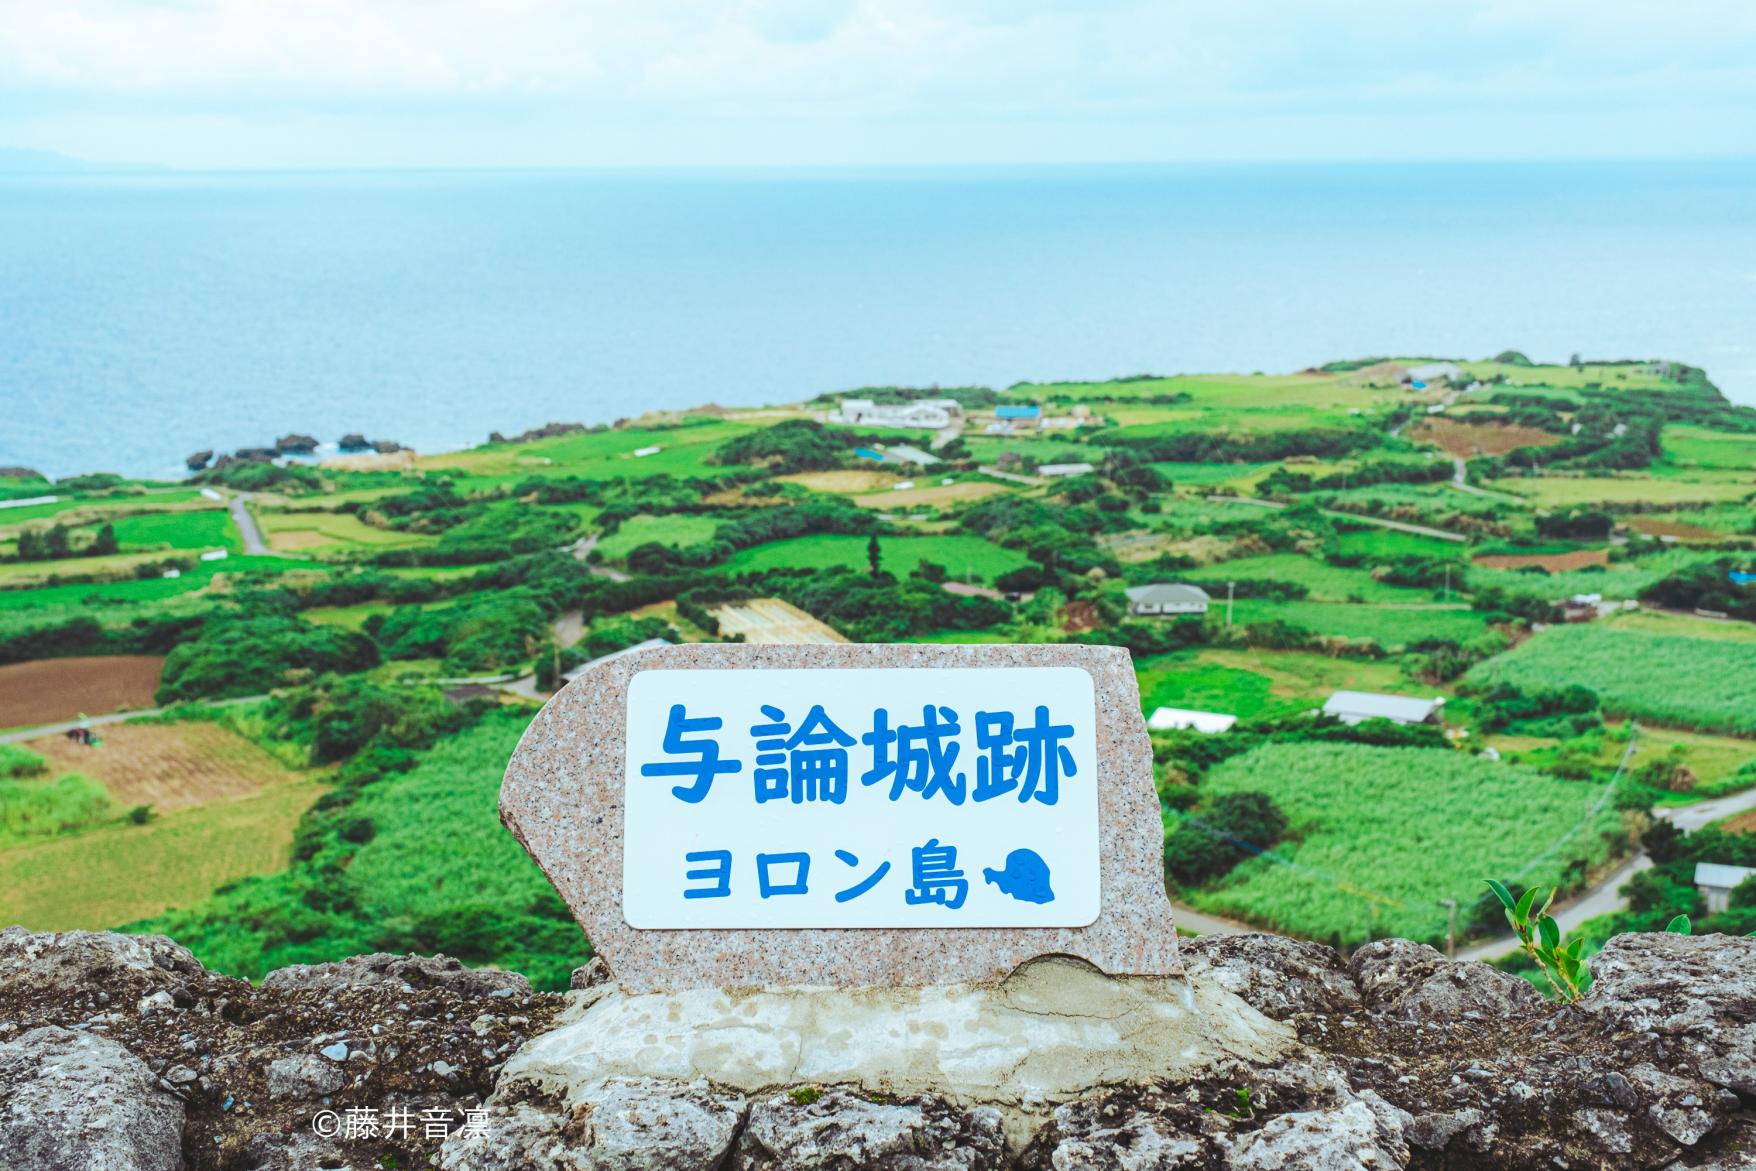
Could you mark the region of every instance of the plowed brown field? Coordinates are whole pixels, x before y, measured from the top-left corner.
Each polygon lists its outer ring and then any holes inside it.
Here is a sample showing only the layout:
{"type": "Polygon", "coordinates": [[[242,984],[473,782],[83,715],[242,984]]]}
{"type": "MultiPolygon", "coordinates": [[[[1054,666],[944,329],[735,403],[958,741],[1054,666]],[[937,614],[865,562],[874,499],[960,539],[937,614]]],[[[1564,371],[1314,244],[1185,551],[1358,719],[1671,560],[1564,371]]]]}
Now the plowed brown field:
{"type": "Polygon", "coordinates": [[[0,666],[0,728],[29,726],[71,720],[79,716],[105,714],[128,708],[150,707],[164,660],[157,656],[102,656],[39,660],[0,666]]]}
{"type": "Polygon", "coordinates": [[[1475,564],[1488,568],[1511,569],[1539,566],[1549,572],[1554,573],[1576,570],[1591,565],[1609,565],[1609,550],[1599,549],[1556,554],[1510,555],[1481,555],[1474,558],[1475,564]]]}
{"type": "Polygon", "coordinates": [[[1560,443],[1560,437],[1536,428],[1514,425],[1474,424],[1436,417],[1427,419],[1410,431],[1410,437],[1419,441],[1435,443],[1449,454],[1467,459],[1479,455],[1500,455],[1521,447],[1542,447],[1560,443]]]}
{"type": "Polygon", "coordinates": [[[89,747],[56,735],[25,742],[23,746],[46,757],[51,777],[76,771],[101,782],[123,808],[147,804],[164,813],[220,799],[242,797],[256,792],[270,784],[298,779],[262,748],[220,725],[198,722],[171,724],[118,723],[95,729],[100,743],[89,747]]]}

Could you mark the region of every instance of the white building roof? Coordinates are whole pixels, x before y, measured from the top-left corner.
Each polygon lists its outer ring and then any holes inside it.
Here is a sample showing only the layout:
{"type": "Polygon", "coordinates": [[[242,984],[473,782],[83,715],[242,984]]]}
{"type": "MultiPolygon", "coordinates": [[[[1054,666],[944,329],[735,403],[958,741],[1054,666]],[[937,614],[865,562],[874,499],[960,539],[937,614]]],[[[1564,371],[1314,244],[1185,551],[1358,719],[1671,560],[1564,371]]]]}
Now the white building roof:
{"type": "Polygon", "coordinates": [[[1700,862],[1695,867],[1694,885],[1730,890],[1756,874],[1756,868],[1700,862]]]}
{"type": "Polygon", "coordinates": [[[1220,733],[1229,730],[1237,721],[1238,717],[1234,715],[1164,707],[1155,710],[1147,721],[1149,728],[1154,730],[1191,729],[1208,734],[1220,733]]]}
{"type": "Polygon", "coordinates": [[[941,458],[914,446],[901,444],[891,444],[886,451],[886,457],[910,462],[923,466],[928,466],[941,462],[941,458]]]}
{"type": "Polygon", "coordinates": [[[1065,464],[1052,464],[1040,465],[1037,469],[1038,474],[1042,476],[1070,476],[1088,474],[1095,470],[1095,466],[1090,463],[1067,463],[1065,464]]]}
{"type": "Polygon", "coordinates": [[[1333,693],[1322,707],[1325,714],[1362,719],[1385,718],[1397,721],[1416,723],[1424,721],[1443,704],[1444,699],[1425,699],[1395,695],[1342,690],[1333,693]]]}
{"type": "Polygon", "coordinates": [[[1410,380],[1426,381],[1436,378],[1454,379],[1462,375],[1463,371],[1457,364],[1449,362],[1434,362],[1408,368],[1405,374],[1410,380]]]}
{"type": "Polygon", "coordinates": [[[620,657],[672,644],[665,638],[653,638],[597,658],[580,665],[564,673],[563,680],[570,683],[593,668],[601,664],[620,657]]]}
{"type": "Polygon", "coordinates": [[[1125,591],[1129,600],[1134,603],[1155,605],[1201,603],[1209,602],[1210,597],[1205,590],[1195,585],[1180,583],[1153,583],[1129,588],[1125,591]]]}

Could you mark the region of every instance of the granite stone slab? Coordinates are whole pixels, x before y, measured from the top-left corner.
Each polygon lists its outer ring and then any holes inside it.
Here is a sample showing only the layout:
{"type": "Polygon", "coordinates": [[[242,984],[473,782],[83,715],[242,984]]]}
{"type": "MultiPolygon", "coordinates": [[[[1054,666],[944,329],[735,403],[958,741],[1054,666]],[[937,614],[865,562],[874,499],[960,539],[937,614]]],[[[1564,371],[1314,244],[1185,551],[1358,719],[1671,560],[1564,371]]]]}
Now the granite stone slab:
{"type": "Polygon", "coordinates": [[[773,986],[925,986],[1001,979],[1025,961],[1051,953],[1078,956],[1111,975],[1170,975],[1180,971],[1171,908],[1163,885],[1162,826],[1133,664],[1126,649],[1103,646],[750,645],[700,644],[658,648],[610,660],[579,677],[551,700],[528,728],[506,770],[500,801],[502,820],[551,880],[622,988],[634,991],[773,986]],[[1090,673],[1096,698],[1101,902],[1098,917],[1088,927],[858,928],[639,930],[624,921],[622,893],[628,687],[637,673],[656,669],[1015,668],[1072,666],[1090,673]]]}

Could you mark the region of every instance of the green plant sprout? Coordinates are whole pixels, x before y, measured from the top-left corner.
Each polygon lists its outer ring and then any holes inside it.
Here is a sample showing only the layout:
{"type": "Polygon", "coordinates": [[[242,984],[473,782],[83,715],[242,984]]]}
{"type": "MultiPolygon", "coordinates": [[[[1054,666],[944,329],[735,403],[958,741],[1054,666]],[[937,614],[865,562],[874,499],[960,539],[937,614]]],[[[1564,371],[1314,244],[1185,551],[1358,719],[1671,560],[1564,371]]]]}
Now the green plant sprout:
{"type": "Polygon", "coordinates": [[[1580,957],[1585,937],[1578,936],[1563,944],[1559,924],[1548,912],[1557,892],[1553,888],[1539,909],[1535,905],[1538,890],[1532,887],[1516,900],[1504,883],[1489,879],[1485,882],[1505,909],[1506,916],[1524,951],[1536,962],[1558,997],[1566,1003],[1577,1002],[1590,986],[1592,978],[1588,967],[1580,957]]]}

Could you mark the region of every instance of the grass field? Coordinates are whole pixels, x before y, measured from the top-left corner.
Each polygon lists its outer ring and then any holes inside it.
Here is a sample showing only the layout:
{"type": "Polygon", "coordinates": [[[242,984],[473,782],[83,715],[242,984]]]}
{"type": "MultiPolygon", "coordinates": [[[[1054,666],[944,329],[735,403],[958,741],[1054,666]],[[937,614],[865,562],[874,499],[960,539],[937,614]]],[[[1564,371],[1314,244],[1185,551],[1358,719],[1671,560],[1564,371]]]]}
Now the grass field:
{"type": "Polygon", "coordinates": [[[315,780],[299,779],[277,783],[240,798],[219,800],[155,818],[145,826],[118,824],[0,851],[0,921],[37,930],[105,929],[201,900],[222,883],[281,868],[287,863],[293,829],[303,813],[325,789],[315,780]]]}
{"type": "Polygon", "coordinates": [[[1669,537],[1682,541],[1717,541],[1729,536],[1756,533],[1756,511],[1746,505],[1735,503],[1698,509],[1679,510],[1663,513],[1647,513],[1626,518],[1627,525],[1635,531],[1652,536],[1669,537]]]}
{"type": "MultiPolygon", "coordinates": [[[[361,630],[367,620],[375,615],[387,615],[399,607],[393,603],[382,601],[374,601],[347,606],[313,608],[302,612],[301,617],[310,622],[353,630],[361,630]]],[[[451,604],[450,599],[414,604],[414,608],[424,610],[442,608],[451,604]]]]}
{"type": "Polygon", "coordinates": [[[918,643],[939,645],[990,644],[1005,644],[1015,642],[1015,636],[1005,629],[990,629],[988,630],[961,630],[941,631],[913,637],[909,641],[918,643]]]}
{"type": "Polygon", "coordinates": [[[1662,439],[1666,460],[1675,464],[1705,468],[1756,471],[1756,435],[1719,432],[1679,424],[1665,426],[1662,439]]]}
{"type": "Polygon", "coordinates": [[[1593,623],[1545,629],[1513,650],[1472,668],[1465,680],[1473,687],[1507,682],[1526,690],[1558,689],[1573,683],[1584,683],[1598,693],[1607,712],[1684,728],[1756,736],[1756,647],[1749,643],[1670,635],[1593,623]]]}
{"type": "Polygon", "coordinates": [[[1347,689],[1428,695],[1433,688],[1409,683],[1394,662],[1331,658],[1309,653],[1201,648],[1138,659],[1135,665],[1145,713],[1167,706],[1234,714],[1246,719],[1292,714],[1318,707],[1334,689],[1347,689]]]}
{"type": "Polygon", "coordinates": [[[978,479],[955,480],[952,484],[942,484],[939,479],[922,478],[914,481],[917,487],[905,489],[891,489],[852,497],[853,502],[861,507],[879,510],[906,508],[922,505],[938,506],[966,503],[1014,490],[1007,485],[990,480],[978,479]]]}
{"type": "Polygon", "coordinates": [[[1670,477],[1629,477],[1562,477],[1512,478],[1493,481],[1482,486],[1522,497],[1539,507],[1552,508],[1600,504],[1715,502],[1739,501],[1752,492],[1753,486],[1745,479],[1711,479],[1693,480],[1670,477]]]}
{"type": "Polygon", "coordinates": [[[500,824],[497,805],[501,773],[528,720],[528,713],[502,712],[422,753],[414,770],[388,775],[365,789],[347,812],[372,830],[368,841],[330,840],[319,857],[283,873],[267,874],[285,862],[284,841],[247,871],[266,875],[187,910],[135,927],[170,933],[214,970],[254,977],[288,963],[334,960],[373,950],[444,952],[470,964],[506,967],[536,976],[548,987],[565,987],[570,970],[589,955],[588,944],[537,867],[500,824]],[[316,888],[338,898],[314,907],[304,896],[316,888]]]}
{"type": "Polygon", "coordinates": [[[1480,897],[1486,876],[1538,885],[1557,883],[1575,858],[1591,866],[1606,860],[1622,830],[1619,813],[1607,806],[1582,826],[1582,817],[1598,790],[1527,769],[1443,749],[1396,749],[1347,744],[1270,744],[1215,766],[1201,782],[1205,795],[1257,790],[1268,794],[1289,818],[1289,840],[1275,849],[1273,858],[1249,858],[1212,889],[1185,893],[1198,909],[1246,918],[1274,928],[1324,940],[1337,936],[1347,945],[1387,934],[1434,942],[1442,937],[1446,917],[1437,900],[1451,897],[1467,908],[1480,897]],[[1532,862],[1558,845],[1553,857],[1533,867],[1532,862]]]}
{"type": "Polygon", "coordinates": [[[228,512],[220,508],[200,511],[180,511],[135,514],[121,517],[112,522],[118,542],[124,551],[171,549],[183,551],[201,551],[222,548],[234,553],[243,552],[242,540],[228,512]]]}
{"type": "Polygon", "coordinates": [[[754,429],[750,424],[708,420],[662,430],[613,430],[571,435],[524,444],[488,445],[462,452],[422,457],[418,462],[423,469],[456,469],[472,474],[476,483],[511,483],[528,475],[573,475],[592,480],[613,480],[667,474],[683,478],[708,477],[730,470],[707,462],[717,446],[754,429]],[[636,458],[632,452],[652,446],[661,448],[656,454],[636,458]]]}
{"type": "Polygon", "coordinates": [[[1223,486],[1242,488],[1255,482],[1280,465],[1275,462],[1229,463],[1203,463],[1157,462],[1150,465],[1168,480],[1175,489],[1205,489],[1223,486]]]}
{"type": "MultiPolygon", "coordinates": [[[[984,582],[1027,563],[1023,554],[973,536],[950,535],[914,537],[880,537],[881,568],[899,577],[907,576],[923,561],[939,563],[955,578],[973,577],[984,582]]],[[[868,568],[866,536],[819,534],[760,545],[737,552],[725,565],[731,573],[793,567],[828,568],[835,567],[868,568]]]]}
{"type": "Polygon", "coordinates": [[[1467,585],[1473,590],[1495,585],[1518,593],[1559,600],[1577,594],[1599,593],[1610,599],[1634,599],[1649,586],[1688,565],[1713,558],[1713,554],[1679,548],[1665,551],[1633,561],[1613,562],[1602,570],[1582,569],[1546,574],[1471,564],[1466,571],[1467,585]]]}
{"type": "Polygon", "coordinates": [[[600,539],[595,547],[607,559],[618,560],[626,556],[632,549],[650,542],[676,547],[685,547],[705,542],[712,538],[718,523],[712,517],[682,514],[661,516],[638,516],[623,522],[615,532],[600,539]]]}
{"type": "Polygon", "coordinates": [[[1187,571],[1188,580],[1200,582],[1213,593],[1215,583],[1219,587],[1215,597],[1223,599],[1225,582],[1229,580],[1269,580],[1302,584],[1309,589],[1309,601],[1351,601],[1421,602],[1427,600],[1429,591],[1383,584],[1374,580],[1366,568],[1339,568],[1292,552],[1236,559],[1187,571]]]}
{"type": "Polygon", "coordinates": [[[1444,638],[1464,642],[1487,631],[1485,617],[1464,605],[1441,609],[1437,604],[1420,608],[1394,608],[1388,605],[1247,600],[1235,603],[1234,622],[1241,624],[1277,619],[1303,626],[1319,633],[1357,639],[1370,639],[1390,650],[1429,638],[1444,638]]]}
{"type": "Polygon", "coordinates": [[[0,508],[0,532],[25,523],[49,519],[80,521],[102,519],[105,514],[187,507],[208,508],[213,506],[194,488],[175,488],[123,493],[112,496],[93,496],[59,493],[50,485],[41,490],[29,492],[28,496],[57,495],[55,502],[10,508],[0,508]]]}
{"type": "Polygon", "coordinates": [[[1459,363],[1471,376],[1485,380],[1500,374],[1511,388],[1550,388],[1562,391],[1577,390],[1592,384],[1619,391],[1644,389],[1670,391],[1676,387],[1650,368],[1642,365],[1611,365],[1599,363],[1587,363],[1577,367],[1556,365],[1524,366],[1486,361],[1464,361],[1459,363]]]}
{"type": "Polygon", "coordinates": [[[1025,398],[1048,396],[1098,400],[1142,400],[1165,395],[1189,395],[1188,405],[1200,407],[1220,406],[1257,409],[1302,406],[1317,408],[1366,408],[1387,400],[1386,394],[1336,376],[1297,374],[1205,374],[1125,381],[1042,384],[1025,384],[1012,388],[1011,394],[1025,398]]]}
{"type": "Polygon", "coordinates": [[[1337,550],[1344,554],[1390,559],[1406,556],[1420,556],[1434,558],[1456,558],[1460,550],[1454,542],[1384,528],[1363,528],[1337,532],[1337,550]]]}
{"type": "Polygon", "coordinates": [[[1616,630],[1634,630],[1657,634],[1691,637],[1756,645],[1756,624],[1734,620],[1722,620],[1653,610],[1639,609],[1621,612],[1600,620],[1600,625],[1616,630]]]}
{"type": "Polygon", "coordinates": [[[376,548],[428,544],[432,539],[422,535],[396,532],[370,526],[351,514],[335,512],[286,512],[260,508],[254,513],[272,549],[318,553],[333,552],[361,546],[376,548]]]}

